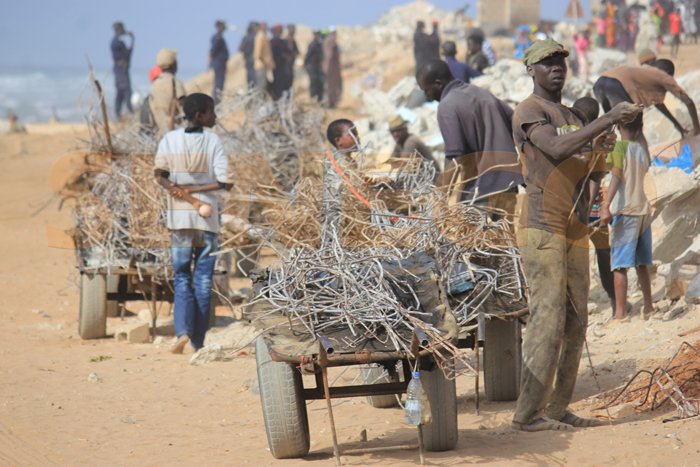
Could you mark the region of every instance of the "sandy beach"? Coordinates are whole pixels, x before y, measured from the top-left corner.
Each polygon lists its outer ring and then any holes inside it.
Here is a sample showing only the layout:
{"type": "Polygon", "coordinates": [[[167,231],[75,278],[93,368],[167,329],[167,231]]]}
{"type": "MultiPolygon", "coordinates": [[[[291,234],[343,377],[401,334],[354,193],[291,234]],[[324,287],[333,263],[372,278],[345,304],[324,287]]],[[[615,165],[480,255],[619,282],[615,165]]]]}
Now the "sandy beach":
{"type": "MultiPolygon", "coordinates": [[[[125,344],[110,338],[82,342],[77,334],[78,300],[78,273],[73,250],[47,247],[47,227],[70,228],[70,211],[60,210],[47,182],[52,163],[86,134],[78,127],[69,126],[59,131],[0,136],[0,158],[2,195],[0,241],[2,259],[0,311],[4,324],[0,329],[0,462],[4,465],[185,465],[198,462],[208,465],[332,465],[332,449],[327,413],[322,401],[310,402],[311,454],[307,460],[277,461],[268,452],[258,395],[254,357],[247,351],[231,360],[198,366],[188,365],[188,357],[169,354],[166,340],[158,344],[125,344]]],[[[474,413],[474,379],[464,376],[457,381],[460,439],[456,451],[427,454],[429,465],[497,464],[501,465],[697,465],[700,427],[696,419],[662,424],[670,410],[634,415],[600,428],[563,433],[526,434],[513,431],[508,425],[515,403],[481,403],[480,415],[474,413]]],[[[578,401],[621,384],[635,371],[656,366],[672,355],[683,340],[699,339],[698,333],[681,339],[678,333],[700,325],[697,313],[687,313],[671,321],[642,321],[636,314],[630,323],[609,323],[609,308],[591,316],[590,357],[599,374],[597,383],[584,356],[574,399],[578,401]]],[[[401,409],[375,409],[361,398],[334,400],[339,440],[344,447],[380,446],[413,442],[416,432],[404,424],[401,409]],[[361,430],[367,430],[368,443],[359,443],[361,430]]],[[[418,456],[413,451],[342,457],[345,465],[415,465],[418,456]]],[[[349,381],[358,377],[354,369],[337,376],[349,381]]],[[[583,401],[574,405],[586,414],[591,405],[583,401]]],[[[234,319],[220,314],[222,326],[234,319]]],[[[110,318],[112,328],[120,318],[110,318]]]]}

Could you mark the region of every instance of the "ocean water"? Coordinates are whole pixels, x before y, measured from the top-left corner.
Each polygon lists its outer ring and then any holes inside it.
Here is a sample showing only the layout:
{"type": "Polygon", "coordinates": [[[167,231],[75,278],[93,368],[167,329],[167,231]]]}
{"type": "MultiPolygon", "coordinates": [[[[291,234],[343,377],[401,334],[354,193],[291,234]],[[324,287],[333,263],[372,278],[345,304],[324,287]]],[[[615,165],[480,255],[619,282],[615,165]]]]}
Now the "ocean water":
{"type": "MultiPolygon", "coordinates": [[[[0,66],[0,119],[6,119],[8,112],[14,112],[23,123],[47,122],[54,114],[59,120],[67,122],[82,122],[90,112],[99,111],[97,99],[87,66],[83,68],[46,69],[36,68],[6,67],[0,66]]],[[[136,109],[141,101],[149,92],[148,70],[131,70],[132,94],[132,103],[136,109]]],[[[110,117],[114,117],[114,100],[115,96],[114,79],[110,70],[95,70],[95,76],[103,88],[110,117]]],[[[179,78],[186,80],[197,73],[178,73],[179,78]]]]}

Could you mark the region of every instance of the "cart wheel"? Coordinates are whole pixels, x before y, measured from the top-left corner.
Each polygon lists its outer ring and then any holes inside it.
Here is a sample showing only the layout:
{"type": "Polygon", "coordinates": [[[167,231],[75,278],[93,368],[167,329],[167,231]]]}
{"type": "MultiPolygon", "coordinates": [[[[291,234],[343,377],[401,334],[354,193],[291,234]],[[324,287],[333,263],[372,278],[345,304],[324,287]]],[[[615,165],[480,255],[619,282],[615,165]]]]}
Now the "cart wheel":
{"type": "Polygon", "coordinates": [[[503,320],[494,318],[486,321],[485,331],[484,362],[484,387],[486,399],[490,401],[513,401],[517,399],[519,394],[519,383],[522,360],[521,353],[520,324],[518,320],[503,320]]]}
{"type": "Polygon", "coordinates": [[[301,374],[290,364],[272,361],[267,346],[261,336],[256,339],[256,362],[263,415],[269,447],[272,454],[276,459],[305,457],[309,453],[310,443],[309,427],[305,402],[303,398],[303,388],[301,374]]]}
{"type": "MultiPolygon", "coordinates": [[[[365,384],[371,384],[397,382],[399,381],[399,375],[397,371],[392,377],[383,366],[379,365],[362,366],[361,371],[362,377],[365,384]]],[[[397,398],[397,395],[390,394],[390,395],[367,396],[366,399],[368,404],[375,408],[393,408],[399,406],[397,398]]]]}
{"type": "Polygon", "coordinates": [[[457,445],[458,435],[456,385],[455,380],[448,380],[439,368],[435,367],[432,371],[421,371],[421,382],[426,393],[431,407],[432,423],[422,426],[425,449],[429,451],[445,451],[454,449],[457,445]]]}
{"type": "MultiPolygon", "coordinates": [[[[106,275],[106,293],[114,293],[118,292],[118,289],[120,277],[119,275],[111,274],[106,275]]],[[[117,317],[120,315],[119,310],[119,306],[118,301],[114,300],[106,300],[106,317],[117,317]]]]}
{"type": "Polygon", "coordinates": [[[81,273],[80,305],[79,318],[79,334],[82,339],[90,339],[106,337],[106,314],[107,310],[106,289],[106,279],[105,275],[101,274],[90,275],[81,273]]]}

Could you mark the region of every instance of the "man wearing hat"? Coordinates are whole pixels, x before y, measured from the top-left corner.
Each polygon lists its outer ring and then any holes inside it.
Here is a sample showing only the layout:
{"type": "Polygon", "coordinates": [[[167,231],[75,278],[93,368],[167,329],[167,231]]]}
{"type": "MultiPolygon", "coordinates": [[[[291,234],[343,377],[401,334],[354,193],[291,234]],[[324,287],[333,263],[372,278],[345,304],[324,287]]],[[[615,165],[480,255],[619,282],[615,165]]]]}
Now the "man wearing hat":
{"type": "Polygon", "coordinates": [[[395,115],[389,122],[389,130],[396,144],[392,152],[392,158],[409,157],[416,152],[424,159],[426,163],[432,164],[435,169],[436,180],[440,172],[440,168],[433,156],[431,151],[419,137],[408,132],[408,122],[399,115],[395,115]]]}
{"type": "Polygon", "coordinates": [[[641,109],[629,103],[619,104],[608,113],[584,126],[583,117],[560,102],[567,71],[566,59],[569,51],[552,39],[537,41],[525,51],[523,61],[534,82],[534,92],[516,107],[513,117],[513,138],[522,160],[527,193],[520,218],[518,237],[523,266],[529,289],[529,318],[522,352],[523,362],[519,396],[512,424],[513,428],[525,431],[562,430],[599,425],[600,421],[578,417],[568,410],[574,388],[587,326],[587,304],[589,285],[588,244],[587,223],[590,210],[589,182],[601,176],[605,170],[604,157],[594,157],[610,150],[614,141],[613,124],[633,120],[641,109]]]}
{"type": "Polygon", "coordinates": [[[162,70],[159,76],[152,82],[151,89],[151,94],[149,102],[153,119],[160,133],[162,134],[175,128],[177,121],[178,123],[181,106],[180,100],[185,98],[186,93],[183,85],[175,76],[177,69],[177,51],[174,49],[161,49],[158,53],[156,59],[156,64],[162,70]]]}
{"type": "Polygon", "coordinates": [[[226,72],[226,67],[229,56],[229,51],[225,40],[223,34],[226,28],[226,23],[222,20],[217,20],[215,24],[216,32],[211,39],[211,45],[209,55],[209,64],[214,72],[214,86],[212,92],[212,96],[214,100],[215,104],[219,102],[221,90],[223,90],[226,72]]]}
{"type": "Polygon", "coordinates": [[[656,54],[652,50],[648,48],[644,48],[639,52],[638,56],[638,60],[640,65],[652,65],[656,58],[656,54]]]}

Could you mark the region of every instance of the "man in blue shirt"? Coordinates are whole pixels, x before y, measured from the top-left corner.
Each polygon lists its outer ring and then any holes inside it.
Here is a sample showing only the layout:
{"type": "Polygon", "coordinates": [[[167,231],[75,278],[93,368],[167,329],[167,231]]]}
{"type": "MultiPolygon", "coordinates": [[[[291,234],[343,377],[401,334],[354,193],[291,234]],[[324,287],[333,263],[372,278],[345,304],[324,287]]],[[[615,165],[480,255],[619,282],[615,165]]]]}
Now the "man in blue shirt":
{"type": "Polygon", "coordinates": [[[441,48],[447,64],[454,78],[464,82],[469,83],[472,78],[483,75],[482,73],[466,64],[457,60],[456,57],[457,51],[455,42],[451,41],[445,41],[441,48]]]}
{"type": "Polygon", "coordinates": [[[215,104],[219,102],[220,94],[223,89],[226,71],[226,66],[229,56],[228,48],[225,40],[223,34],[226,28],[225,22],[221,20],[217,20],[215,26],[217,32],[212,36],[209,57],[210,68],[214,70],[214,87],[212,93],[212,97],[214,98],[215,104]]]}
{"type": "Polygon", "coordinates": [[[115,35],[111,42],[110,47],[114,64],[113,71],[115,78],[116,95],[115,102],[115,112],[117,117],[121,118],[122,105],[126,104],[127,111],[133,112],[131,101],[131,88],[129,72],[130,62],[134,44],[134,34],[131,32],[126,32],[123,22],[114,22],[113,27],[115,35]],[[130,38],[129,45],[123,40],[125,35],[130,38]]]}

